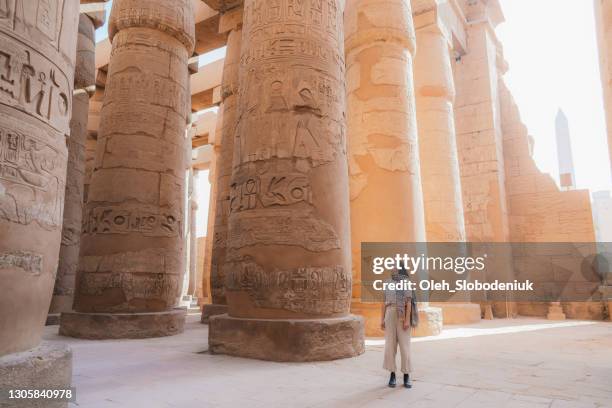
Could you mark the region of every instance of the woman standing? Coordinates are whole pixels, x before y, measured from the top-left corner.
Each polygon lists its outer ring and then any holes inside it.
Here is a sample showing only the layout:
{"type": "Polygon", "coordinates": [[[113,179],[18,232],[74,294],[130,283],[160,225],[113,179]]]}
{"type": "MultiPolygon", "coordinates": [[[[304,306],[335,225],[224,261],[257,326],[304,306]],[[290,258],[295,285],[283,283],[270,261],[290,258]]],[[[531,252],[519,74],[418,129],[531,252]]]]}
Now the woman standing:
{"type": "MultiPolygon", "coordinates": [[[[403,380],[405,388],[413,388],[410,379],[410,374],[412,370],[410,355],[411,327],[417,324],[418,316],[413,292],[406,289],[400,289],[396,290],[385,290],[382,311],[381,327],[385,332],[385,348],[383,368],[390,371],[389,387],[396,387],[396,362],[397,346],[399,345],[401,360],[401,370],[404,375],[403,380]]],[[[404,266],[397,273],[392,275],[392,279],[388,283],[400,283],[403,281],[408,281],[408,273],[404,266]]]]}

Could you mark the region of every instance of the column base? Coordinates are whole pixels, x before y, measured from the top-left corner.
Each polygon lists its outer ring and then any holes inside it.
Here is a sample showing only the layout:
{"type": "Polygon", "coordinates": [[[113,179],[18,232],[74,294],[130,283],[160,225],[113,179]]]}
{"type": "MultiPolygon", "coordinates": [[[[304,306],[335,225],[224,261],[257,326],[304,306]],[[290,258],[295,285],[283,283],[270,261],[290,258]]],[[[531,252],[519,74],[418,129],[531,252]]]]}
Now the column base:
{"type": "Polygon", "coordinates": [[[246,319],[234,318],[225,314],[211,317],[208,340],[210,352],[214,354],[224,354],[241,357],[280,362],[295,362],[326,361],[357,356],[365,352],[364,337],[364,323],[362,317],[351,315],[339,318],[300,320],[246,319]]]}
{"type": "MultiPolygon", "coordinates": [[[[66,389],[71,387],[72,371],[72,352],[66,345],[47,342],[43,342],[38,347],[24,352],[11,354],[0,357],[0,383],[3,390],[12,389],[66,389]]],[[[64,408],[68,407],[68,402],[53,402],[42,400],[14,400],[14,402],[0,402],[0,407],[5,408],[64,408]]]]}
{"type": "Polygon", "coordinates": [[[66,312],[61,314],[59,335],[85,339],[138,339],[170,336],[182,333],[184,329],[186,309],[174,309],[170,311],[150,313],[90,313],[66,312]]]}
{"type": "Polygon", "coordinates": [[[206,304],[202,306],[201,324],[209,324],[209,320],[212,316],[224,314],[228,313],[228,306],[220,304],[206,304]]]}
{"type": "Polygon", "coordinates": [[[554,302],[549,305],[547,315],[547,319],[550,320],[565,320],[566,316],[560,303],[556,302],[554,302]]]}
{"type": "MultiPolygon", "coordinates": [[[[363,317],[365,324],[365,333],[367,337],[384,337],[384,331],[380,328],[381,320],[381,303],[366,303],[357,301],[353,301],[351,305],[351,312],[363,317]]],[[[441,334],[444,320],[441,308],[420,305],[419,306],[419,327],[412,331],[412,337],[435,336],[441,334]]]]}
{"type": "Polygon", "coordinates": [[[431,306],[442,308],[443,318],[444,325],[471,324],[476,323],[481,321],[481,308],[479,304],[464,302],[430,302],[431,306]]]}
{"type": "Polygon", "coordinates": [[[419,304],[419,326],[412,331],[412,336],[416,337],[437,336],[442,332],[443,324],[443,316],[442,309],[437,307],[431,307],[433,306],[419,304]]]}

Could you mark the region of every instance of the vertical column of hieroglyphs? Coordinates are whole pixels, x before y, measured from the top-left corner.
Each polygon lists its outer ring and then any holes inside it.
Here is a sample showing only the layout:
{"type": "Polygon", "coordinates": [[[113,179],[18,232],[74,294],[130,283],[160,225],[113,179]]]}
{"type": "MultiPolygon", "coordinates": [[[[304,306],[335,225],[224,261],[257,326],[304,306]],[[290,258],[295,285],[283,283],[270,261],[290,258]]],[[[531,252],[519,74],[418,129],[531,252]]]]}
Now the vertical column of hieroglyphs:
{"type": "Polygon", "coordinates": [[[354,296],[359,297],[360,286],[361,242],[424,242],[425,238],[423,199],[420,173],[412,66],[415,49],[415,36],[409,0],[356,0],[348,3],[345,15],[347,70],[349,164],[350,178],[352,248],[353,252],[354,296]]]}
{"type": "MultiPolygon", "coordinates": [[[[223,313],[227,312],[224,283],[225,279],[222,266],[225,261],[227,243],[228,223],[234,141],[237,119],[237,105],[242,33],[242,25],[243,11],[241,7],[225,13],[221,18],[221,22],[230,21],[236,22],[228,27],[229,31],[223,73],[221,99],[220,130],[216,134],[215,148],[218,152],[215,162],[214,177],[215,189],[214,202],[214,217],[213,236],[210,242],[212,246],[210,254],[210,287],[212,304],[203,306],[202,321],[206,321],[210,315],[223,313]]],[[[220,27],[225,27],[221,23],[220,27]]]]}
{"type": "MultiPolygon", "coordinates": [[[[194,48],[194,26],[192,6],[190,0],[114,0],[108,29],[112,49],[97,146],[95,165],[84,215],[80,265],[78,269],[74,308],[79,314],[62,317],[62,331],[67,335],[108,337],[159,335],[176,330],[170,327],[152,333],[147,323],[143,323],[129,334],[120,326],[114,334],[111,327],[95,327],[103,321],[100,317],[86,315],[94,313],[144,313],[130,318],[129,322],[148,321],[153,318],[145,312],[159,312],[162,319],[173,314],[184,263],[184,183],[186,174],[185,137],[190,94],[187,61],[194,48]],[[100,331],[95,334],[84,330],[100,331]]],[[[120,316],[114,316],[113,322],[120,320],[120,316]]]]}
{"type": "Polygon", "coordinates": [[[459,242],[466,241],[460,176],[455,129],[453,104],[455,96],[454,82],[449,48],[450,44],[437,21],[417,30],[417,43],[418,51],[415,61],[415,76],[417,115],[424,201],[425,205],[426,233],[429,242],[459,242]]]}
{"type": "Polygon", "coordinates": [[[0,356],[32,348],[40,343],[43,326],[50,304],[57,267],[62,227],[62,213],[68,153],[66,143],[70,130],[74,68],[79,5],[77,0],[0,0],[0,332],[0,356]]]}
{"type": "Polygon", "coordinates": [[[72,118],[70,124],[71,133],[68,142],[68,160],[65,195],[63,225],[59,261],[51,305],[49,311],[50,316],[47,320],[47,324],[59,322],[59,313],[71,310],[72,306],[77,268],[79,259],[80,241],[82,221],[85,169],[85,157],[89,100],[90,94],[95,91],[95,45],[94,41],[95,31],[94,22],[85,14],[81,14],[79,20],[74,86],[75,90],[72,100],[72,118]]]}
{"type": "Polygon", "coordinates": [[[225,264],[227,298],[231,317],[311,318],[348,315],[351,289],[349,234],[347,166],[345,142],[345,98],[342,13],[338,0],[278,1],[247,0],[245,4],[244,27],[240,73],[239,123],[234,142],[234,166],[230,197],[230,218],[228,238],[228,254],[225,264]]]}

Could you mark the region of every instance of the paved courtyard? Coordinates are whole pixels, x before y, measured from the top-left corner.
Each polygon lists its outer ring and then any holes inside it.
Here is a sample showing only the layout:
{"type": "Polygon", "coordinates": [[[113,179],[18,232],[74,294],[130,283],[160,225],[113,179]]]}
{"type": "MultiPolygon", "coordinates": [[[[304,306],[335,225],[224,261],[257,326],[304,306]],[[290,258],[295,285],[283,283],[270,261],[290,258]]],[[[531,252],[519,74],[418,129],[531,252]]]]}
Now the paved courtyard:
{"type": "Polygon", "coordinates": [[[207,349],[208,326],[199,324],[199,316],[192,315],[184,333],[175,337],[145,340],[89,341],[64,338],[57,335],[57,326],[46,327],[45,340],[69,343],[74,351],[73,383],[77,390],[77,406],[86,408],[141,407],[151,408],[266,407],[428,407],[435,408],[456,407],[561,408],[612,407],[612,323],[571,321],[555,322],[536,319],[494,320],[468,326],[447,328],[441,337],[415,339],[413,344],[414,386],[412,390],[386,388],[387,374],[382,368],[383,342],[379,339],[367,339],[367,352],[358,358],[322,363],[273,363],[208,354],[207,349]]]}

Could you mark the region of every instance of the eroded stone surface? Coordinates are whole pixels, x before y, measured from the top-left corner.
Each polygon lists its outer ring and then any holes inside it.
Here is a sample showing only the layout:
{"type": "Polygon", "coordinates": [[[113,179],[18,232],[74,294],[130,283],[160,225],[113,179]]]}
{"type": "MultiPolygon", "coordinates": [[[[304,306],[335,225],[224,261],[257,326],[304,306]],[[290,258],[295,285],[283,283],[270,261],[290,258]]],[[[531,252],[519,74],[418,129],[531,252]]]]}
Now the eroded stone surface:
{"type": "MultiPolygon", "coordinates": [[[[186,0],[115,0],[108,25],[112,48],[93,173],[84,215],[81,257],[77,277],[74,310],[83,313],[158,313],[170,315],[178,297],[184,269],[184,227],[186,220],[184,209],[185,151],[189,93],[187,60],[194,48],[194,22],[191,2],[186,0]]],[[[135,327],[147,334],[155,330],[145,317],[135,327]]],[[[66,333],[87,337],[87,326],[79,330],[61,329],[66,333]]]]}
{"type": "Polygon", "coordinates": [[[246,319],[233,318],[227,315],[219,315],[210,317],[209,336],[209,348],[212,353],[233,355],[243,357],[276,361],[323,361],[356,356],[363,353],[365,349],[363,340],[364,334],[364,328],[362,318],[357,316],[350,316],[339,318],[310,320],[246,319]]]}
{"type": "Polygon", "coordinates": [[[66,312],[61,314],[59,335],[88,339],[133,339],[171,336],[183,332],[186,312],[183,308],[168,311],[149,313],[90,313],[66,312]]]}
{"type": "Polygon", "coordinates": [[[94,23],[88,16],[81,14],[79,18],[79,24],[75,73],[75,92],[72,98],[72,118],[70,124],[71,133],[68,142],[68,166],[67,170],[61,245],[57,272],[51,305],[49,311],[50,315],[72,310],[76,274],[79,260],[80,240],[82,225],[82,215],[84,195],[85,162],[89,100],[89,94],[95,86],[95,62],[94,23]]]}
{"type": "Polygon", "coordinates": [[[2,292],[0,301],[0,356],[30,349],[38,345],[51,298],[58,260],[62,226],[62,216],[68,155],[66,139],[70,134],[70,126],[79,4],[77,0],[17,0],[0,2],[0,285],[2,292]]]}
{"type": "Polygon", "coordinates": [[[230,339],[234,330],[241,330],[251,338],[266,345],[252,358],[275,359],[313,360],[325,358],[316,342],[308,343],[310,325],[333,326],[337,318],[352,321],[328,358],[354,355],[360,352],[354,345],[364,341],[360,319],[348,317],[351,291],[346,147],[342,5],[340,1],[268,2],[250,0],[245,2],[237,113],[239,120],[234,135],[233,166],[229,199],[229,226],[226,257],[223,267],[227,270],[225,281],[230,325],[215,325],[211,317],[211,338],[216,339],[220,352],[240,355],[240,347],[233,347],[230,339]],[[295,334],[293,343],[286,344],[284,354],[271,347],[276,340],[273,328],[289,322],[295,334]]]}
{"type": "MultiPolygon", "coordinates": [[[[72,372],[72,351],[67,345],[44,341],[37,347],[23,352],[15,353],[0,357],[0,387],[6,390],[11,389],[48,389],[65,390],[71,388],[72,372]]],[[[68,408],[68,402],[61,402],[39,399],[37,400],[17,400],[0,402],[0,408],[68,408]]]]}

